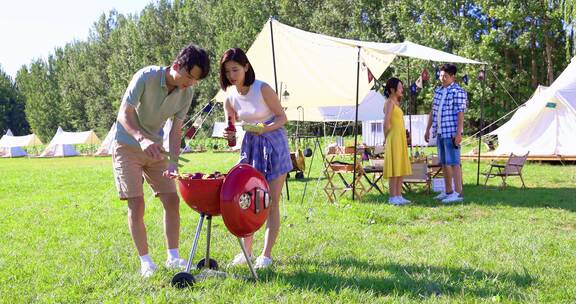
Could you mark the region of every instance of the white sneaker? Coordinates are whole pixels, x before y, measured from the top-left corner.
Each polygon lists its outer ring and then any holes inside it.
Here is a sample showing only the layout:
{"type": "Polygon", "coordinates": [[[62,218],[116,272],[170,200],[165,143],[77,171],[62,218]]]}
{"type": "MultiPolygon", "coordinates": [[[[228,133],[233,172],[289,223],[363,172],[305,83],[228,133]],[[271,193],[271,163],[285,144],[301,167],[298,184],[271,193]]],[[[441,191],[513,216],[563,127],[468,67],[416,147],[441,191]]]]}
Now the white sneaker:
{"type": "MultiPolygon", "coordinates": [[[[245,264],[247,263],[246,259],[243,253],[240,253],[236,255],[230,264],[230,266],[233,266],[245,264]]],[[[249,256],[250,259],[252,259],[252,256],[249,256]]]]}
{"type": "Polygon", "coordinates": [[[151,263],[142,263],[140,272],[142,277],[144,278],[148,278],[153,275],[157,268],[157,267],[155,264],[151,263]]]}
{"type": "Polygon", "coordinates": [[[402,196],[400,196],[399,199],[403,204],[409,204],[413,202],[407,199],[402,196]]]}
{"type": "Polygon", "coordinates": [[[464,200],[462,196],[460,196],[460,194],[455,191],[450,194],[444,199],[443,198],[442,203],[448,204],[449,203],[457,202],[461,202],[464,200]]]}
{"type": "Polygon", "coordinates": [[[390,197],[388,201],[388,203],[392,204],[393,205],[401,205],[401,202],[398,197],[390,197]]]}
{"type": "Polygon", "coordinates": [[[271,258],[264,256],[259,256],[256,260],[254,267],[255,269],[259,269],[266,268],[271,266],[273,262],[271,258]]]}
{"type": "Polygon", "coordinates": [[[444,199],[448,196],[443,190],[441,193],[434,197],[435,200],[439,200],[442,201],[444,199]]]}
{"type": "Polygon", "coordinates": [[[396,206],[399,206],[408,204],[410,201],[404,199],[400,196],[397,196],[390,199],[389,198],[389,203],[396,206]]]}
{"type": "Polygon", "coordinates": [[[165,264],[166,268],[173,269],[177,269],[182,270],[186,269],[187,263],[187,261],[181,258],[170,258],[166,260],[165,264]]]}

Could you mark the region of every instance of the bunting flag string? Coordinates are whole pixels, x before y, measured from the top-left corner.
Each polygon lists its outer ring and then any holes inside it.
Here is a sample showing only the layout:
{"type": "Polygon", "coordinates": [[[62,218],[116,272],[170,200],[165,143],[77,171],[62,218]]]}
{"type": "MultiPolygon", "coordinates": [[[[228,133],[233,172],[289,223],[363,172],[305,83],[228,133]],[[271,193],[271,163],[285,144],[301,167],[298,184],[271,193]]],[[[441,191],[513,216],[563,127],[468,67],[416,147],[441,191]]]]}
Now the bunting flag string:
{"type": "Polygon", "coordinates": [[[422,89],[423,87],[423,78],[421,75],[416,81],[415,83],[418,88],[422,89]]]}
{"type": "Polygon", "coordinates": [[[410,91],[413,96],[416,95],[417,91],[417,87],[416,83],[412,83],[412,85],[410,87],[410,91]]]}
{"type": "Polygon", "coordinates": [[[424,69],[421,74],[422,81],[427,82],[425,81],[429,81],[430,75],[429,77],[429,73],[427,69],[424,69]]]}

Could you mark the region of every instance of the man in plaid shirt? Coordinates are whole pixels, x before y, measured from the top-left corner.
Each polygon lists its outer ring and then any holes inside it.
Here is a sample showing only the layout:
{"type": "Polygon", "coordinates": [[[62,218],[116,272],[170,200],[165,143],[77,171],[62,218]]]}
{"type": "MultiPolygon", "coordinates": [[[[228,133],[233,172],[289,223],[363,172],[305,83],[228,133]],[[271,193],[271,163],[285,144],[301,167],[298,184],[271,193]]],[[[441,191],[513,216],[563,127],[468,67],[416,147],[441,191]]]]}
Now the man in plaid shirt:
{"type": "Polygon", "coordinates": [[[460,144],[462,140],[464,113],[466,109],[467,101],[467,94],[455,81],[455,77],[457,70],[456,66],[452,64],[444,64],[440,69],[440,78],[442,86],[436,89],[425,135],[425,140],[429,142],[430,136],[430,128],[434,137],[436,137],[438,153],[444,175],[445,183],[445,191],[436,196],[435,199],[440,200],[444,203],[458,202],[463,201],[462,188],[462,174],[460,158],[460,144]]]}

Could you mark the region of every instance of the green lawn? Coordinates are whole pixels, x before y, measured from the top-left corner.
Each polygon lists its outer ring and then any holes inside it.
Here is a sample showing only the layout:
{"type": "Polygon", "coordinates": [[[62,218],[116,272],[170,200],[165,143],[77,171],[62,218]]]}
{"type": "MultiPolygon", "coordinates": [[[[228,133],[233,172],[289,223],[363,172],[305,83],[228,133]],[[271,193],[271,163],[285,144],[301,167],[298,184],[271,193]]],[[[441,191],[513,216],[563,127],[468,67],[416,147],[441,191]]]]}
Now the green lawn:
{"type": "MultiPolygon", "coordinates": [[[[373,191],[357,202],[344,197],[338,204],[329,204],[323,191],[324,179],[316,187],[322,164],[315,162],[304,203],[299,203],[305,182],[290,180],[291,201],[285,201],[281,211],[285,216],[279,241],[274,252],[275,268],[259,272],[261,280],[255,284],[242,278],[250,277],[247,267],[223,268],[234,277],[204,281],[187,290],[170,288],[170,280],[174,272],[163,269],[146,281],[138,277],[139,261],[127,228],[125,203],[117,201],[112,176],[110,158],[75,157],[63,159],[0,159],[0,302],[11,303],[147,302],[296,303],[455,302],[498,302],[567,303],[576,301],[576,166],[529,164],[524,168],[528,190],[519,189],[519,180],[513,180],[506,190],[476,186],[476,163],[464,162],[466,202],[445,206],[433,201],[430,195],[420,192],[406,195],[416,203],[398,208],[385,204],[386,198],[373,191]]],[[[146,217],[151,255],[158,265],[165,259],[162,225],[162,207],[146,190],[148,200],[146,217]]],[[[182,172],[227,171],[239,155],[208,153],[183,155],[190,160],[182,172]]],[[[236,239],[225,230],[221,217],[216,217],[213,232],[212,255],[223,267],[240,251],[236,239]]],[[[199,215],[182,203],[181,256],[188,256],[199,215]]],[[[205,237],[203,233],[195,263],[205,251],[205,237]]],[[[259,251],[262,245],[262,232],[258,232],[255,250],[259,251]]]]}

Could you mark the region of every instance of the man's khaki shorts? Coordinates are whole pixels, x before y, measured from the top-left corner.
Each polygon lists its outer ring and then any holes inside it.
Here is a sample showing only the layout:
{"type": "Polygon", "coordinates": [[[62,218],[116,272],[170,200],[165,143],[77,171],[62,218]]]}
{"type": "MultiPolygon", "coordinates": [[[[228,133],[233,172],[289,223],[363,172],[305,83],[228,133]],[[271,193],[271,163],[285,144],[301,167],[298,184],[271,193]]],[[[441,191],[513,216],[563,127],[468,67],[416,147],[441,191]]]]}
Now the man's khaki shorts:
{"type": "Polygon", "coordinates": [[[140,148],[120,143],[116,141],[112,150],[113,172],[114,170],[115,183],[121,200],[143,196],[143,180],[146,180],[154,192],[155,196],[165,193],[176,193],[176,188],[174,181],[164,176],[163,173],[168,168],[168,160],[165,158],[161,160],[154,159],[146,155],[140,148]]]}

